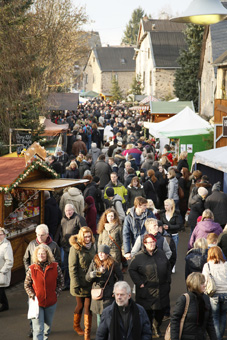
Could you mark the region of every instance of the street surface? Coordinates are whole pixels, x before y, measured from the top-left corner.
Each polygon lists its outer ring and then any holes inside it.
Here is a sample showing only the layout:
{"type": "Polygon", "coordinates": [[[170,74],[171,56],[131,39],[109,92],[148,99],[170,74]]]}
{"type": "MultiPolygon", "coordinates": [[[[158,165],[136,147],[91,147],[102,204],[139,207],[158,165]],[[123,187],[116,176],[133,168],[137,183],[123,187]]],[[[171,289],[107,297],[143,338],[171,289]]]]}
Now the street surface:
{"type": "MultiPolygon", "coordinates": [[[[10,309],[8,311],[0,313],[0,332],[2,340],[23,340],[28,339],[27,335],[29,328],[29,322],[27,319],[27,296],[23,287],[23,283],[21,283],[7,289],[6,292],[9,302],[10,309]]],[[[49,338],[55,340],[81,340],[84,338],[76,334],[73,329],[73,314],[75,306],[75,298],[70,295],[69,290],[61,293],[58,302],[57,310],[55,315],[51,334],[49,338]]],[[[172,275],[171,296],[170,294],[171,304],[171,310],[175,304],[175,302],[179,295],[185,292],[184,271],[184,260],[187,249],[187,244],[190,232],[188,227],[186,231],[180,233],[180,239],[178,247],[178,257],[176,267],[176,273],[172,275]]],[[[96,315],[93,315],[91,339],[94,340],[96,332],[96,315]]],[[[163,334],[170,320],[164,322],[161,328],[163,334]]],[[[124,278],[131,284],[131,281],[127,273],[124,278]]]]}

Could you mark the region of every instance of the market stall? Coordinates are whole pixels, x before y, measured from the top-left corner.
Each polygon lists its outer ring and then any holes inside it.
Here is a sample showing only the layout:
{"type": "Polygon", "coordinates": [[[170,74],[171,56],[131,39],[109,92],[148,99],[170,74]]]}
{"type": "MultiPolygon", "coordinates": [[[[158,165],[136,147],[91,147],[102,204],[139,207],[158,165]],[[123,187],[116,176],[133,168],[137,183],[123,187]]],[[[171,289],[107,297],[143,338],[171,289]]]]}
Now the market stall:
{"type": "Polygon", "coordinates": [[[28,243],[35,238],[35,227],[39,224],[44,222],[44,190],[52,191],[84,182],[84,180],[59,179],[58,174],[47,165],[37,154],[33,150],[31,159],[28,159],[28,151],[26,163],[25,157],[17,158],[0,158],[0,226],[7,230],[7,237],[10,241],[12,245],[14,256],[14,265],[12,271],[12,283],[18,282],[24,278],[24,274],[23,257],[28,243]]]}

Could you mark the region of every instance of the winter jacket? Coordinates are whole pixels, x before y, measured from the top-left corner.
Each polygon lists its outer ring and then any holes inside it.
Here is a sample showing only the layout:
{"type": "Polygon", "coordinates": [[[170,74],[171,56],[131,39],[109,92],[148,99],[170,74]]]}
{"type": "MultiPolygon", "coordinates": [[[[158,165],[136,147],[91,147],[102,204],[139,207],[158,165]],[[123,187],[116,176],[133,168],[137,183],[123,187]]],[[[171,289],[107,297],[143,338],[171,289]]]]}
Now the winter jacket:
{"type": "MultiPolygon", "coordinates": [[[[104,308],[111,304],[114,300],[113,295],[113,288],[116,281],[122,281],[123,279],[123,275],[117,262],[113,261],[113,270],[106,286],[103,293],[103,299],[101,300],[93,300],[92,298],[91,307],[91,311],[97,314],[102,314],[104,308]]],[[[90,274],[91,272],[97,270],[97,268],[95,264],[95,260],[93,259],[90,265],[85,277],[87,281],[92,283],[92,289],[95,288],[103,288],[109,276],[111,268],[108,271],[108,269],[103,273],[101,277],[90,278],[90,274]]]]}
{"type": "Polygon", "coordinates": [[[93,142],[97,144],[97,147],[100,151],[101,143],[101,136],[98,130],[97,129],[93,129],[92,134],[92,142],[93,142]]]}
{"type": "Polygon", "coordinates": [[[85,171],[87,170],[91,170],[91,163],[90,163],[85,160],[84,160],[80,163],[79,168],[79,175],[80,179],[82,179],[85,171]]]}
{"type": "Polygon", "coordinates": [[[96,222],[97,212],[94,199],[92,196],[87,196],[87,199],[86,197],[85,202],[88,206],[85,213],[86,215],[86,222],[88,226],[89,227],[90,227],[94,235],[95,234],[97,233],[96,228],[96,222]]]}
{"type": "Polygon", "coordinates": [[[79,179],[79,170],[77,168],[75,169],[74,170],[69,167],[67,167],[65,173],[65,178],[74,179],[79,179]]]}
{"type": "Polygon", "coordinates": [[[144,187],[142,186],[138,187],[134,187],[130,185],[127,188],[128,195],[127,202],[127,208],[130,208],[134,206],[134,199],[139,196],[146,197],[144,190],[144,187]]]}
{"type": "Polygon", "coordinates": [[[150,170],[152,167],[154,160],[153,158],[153,160],[149,159],[148,159],[141,165],[141,169],[146,169],[146,171],[150,170]]]}
{"type": "Polygon", "coordinates": [[[108,199],[109,200],[105,200],[105,203],[107,207],[113,207],[117,212],[121,221],[122,222],[123,222],[125,218],[125,213],[122,204],[122,197],[117,194],[115,194],[112,200],[108,199]]]}
{"type": "Polygon", "coordinates": [[[158,179],[154,184],[149,177],[145,182],[144,184],[144,188],[145,194],[147,199],[152,199],[152,200],[154,203],[155,207],[159,207],[159,186],[160,188],[158,179]]]}
{"type": "Polygon", "coordinates": [[[0,288],[2,287],[6,287],[10,285],[11,275],[11,270],[13,266],[14,261],[13,252],[10,241],[5,238],[4,238],[2,242],[0,244],[0,275],[2,275],[2,274],[6,276],[6,283],[4,284],[0,284],[0,288]]]}
{"type": "Polygon", "coordinates": [[[219,223],[220,225],[224,226],[227,222],[227,194],[224,193],[217,190],[214,190],[211,195],[206,198],[205,203],[204,205],[205,209],[209,209],[213,212],[214,216],[214,221],[219,223]]]}
{"type": "Polygon", "coordinates": [[[61,242],[61,247],[67,252],[69,252],[70,244],[69,245],[69,240],[70,236],[78,234],[79,231],[81,227],[86,226],[87,226],[87,224],[84,218],[81,216],[75,213],[69,218],[66,217],[66,216],[62,218],[61,222],[62,232],[61,239],[60,244],[61,242]]]}
{"type": "Polygon", "coordinates": [[[113,188],[114,190],[114,194],[117,194],[122,197],[122,203],[124,204],[126,201],[125,196],[127,196],[127,190],[123,185],[122,183],[118,181],[116,186],[112,182],[111,180],[105,187],[104,190],[104,199],[108,199],[108,197],[106,193],[106,190],[109,188],[113,188]]]}
{"type": "Polygon", "coordinates": [[[175,234],[179,232],[182,228],[183,224],[182,218],[179,211],[177,210],[175,210],[171,219],[169,220],[167,219],[165,214],[165,210],[161,210],[163,211],[160,211],[160,220],[163,224],[163,225],[167,224],[169,228],[167,230],[168,233],[171,234],[175,234]]]}
{"type": "MultiPolygon", "coordinates": [[[[140,164],[143,157],[142,156],[142,152],[137,148],[133,148],[128,150],[127,151],[127,155],[129,155],[129,154],[133,156],[134,159],[135,157],[136,163],[136,164],[139,168],[140,166],[140,164]]],[[[124,156],[126,155],[124,154],[123,154],[124,156]]],[[[126,157],[127,159],[127,156],[126,157]]]]}
{"type": "Polygon", "coordinates": [[[101,190],[104,189],[104,188],[110,180],[111,167],[106,162],[102,160],[98,160],[93,167],[91,173],[92,171],[92,176],[97,176],[100,178],[100,182],[99,186],[101,190]]]}
{"type": "MultiPolygon", "coordinates": [[[[190,300],[188,311],[184,323],[183,330],[181,340],[206,340],[206,331],[208,334],[210,339],[217,340],[215,329],[214,329],[212,313],[209,297],[205,294],[201,294],[205,303],[205,308],[203,324],[201,325],[198,324],[198,302],[196,294],[189,292],[190,300]]],[[[185,296],[181,295],[178,299],[174,308],[174,311],[171,320],[171,340],[179,340],[179,331],[180,321],[184,312],[186,300],[185,296]]]]}
{"type": "Polygon", "coordinates": [[[140,216],[136,215],[135,211],[135,207],[134,207],[130,209],[130,210],[124,221],[123,230],[123,235],[124,253],[130,253],[133,246],[138,236],[144,234],[146,230],[144,225],[147,218],[155,218],[155,215],[149,210],[148,209],[143,213],[140,216]]]}
{"type": "Polygon", "coordinates": [[[226,258],[227,258],[227,231],[222,231],[224,232],[220,234],[218,240],[218,245],[222,250],[226,258]]]}
{"type": "Polygon", "coordinates": [[[143,306],[145,310],[156,309],[160,309],[164,308],[169,305],[169,297],[171,278],[171,267],[169,261],[162,250],[157,248],[154,251],[152,255],[147,252],[145,248],[138,253],[138,254],[134,256],[129,267],[129,273],[131,278],[133,282],[136,286],[136,302],[143,306]],[[139,287],[144,284],[143,288],[139,287]]]}
{"type": "Polygon", "coordinates": [[[177,170],[180,172],[183,167],[187,168],[188,170],[189,168],[189,167],[187,159],[183,159],[179,160],[179,161],[177,165],[177,170]]]}
{"type": "Polygon", "coordinates": [[[210,272],[216,284],[216,290],[215,294],[217,294],[222,293],[227,294],[227,279],[226,281],[227,273],[227,262],[221,262],[216,264],[212,261],[210,261],[204,265],[202,273],[205,277],[207,282],[207,280],[210,272]],[[209,268],[208,266],[209,263],[209,268]]]}
{"type": "MultiPolygon", "coordinates": [[[[162,236],[160,232],[153,236],[156,238],[157,242],[157,248],[163,250],[168,260],[169,259],[171,258],[172,252],[167,241],[165,237],[162,236]]],[[[141,249],[143,245],[143,240],[145,235],[148,234],[147,230],[144,234],[144,235],[140,235],[138,236],[134,245],[131,252],[131,256],[133,256],[137,254],[141,249]]]]}
{"type": "Polygon", "coordinates": [[[92,163],[95,164],[101,152],[99,148],[97,147],[93,147],[95,148],[91,148],[89,151],[89,154],[93,155],[92,156],[92,163]]]}
{"type": "Polygon", "coordinates": [[[189,249],[191,249],[193,247],[194,243],[198,238],[202,238],[202,237],[206,239],[208,234],[210,233],[214,233],[218,235],[222,233],[223,231],[223,230],[219,224],[210,219],[205,219],[205,220],[198,222],[195,228],[194,229],[189,241],[188,248],[189,249]]]}
{"type": "Polygon", "coordinates": [[[84,142],[80,140],[77,140],[77,141],[73,143],[72,148],[72,149],[71,153],[77,157],[81,151],[84,151],[85,155],[87,154],[87,148],[84,142]]]}
{"type": "Polygon", "coordinates": [[[188,251],[186,256],[185,259],[185,278],[186,280],[187,276],[193,272],[198,272],[202,273],[203,267],[206,262],[207,262],[207,258],[208,248],[207,250],[199,249],[192,248],[192,249],[188,251]]]}
{"type": "Polygon", "coordinates": [[[179,200],[178,189],[178,181],[176,177],[172,177],[174,178],[169,179],[168,188],[168,198],[171,199],[175,200],[179,200]]]}
{"type": "Polygon", "coordinates": [[[121,261],[121,251],[123,242],[122,237],[122,227],[121,225],[117,225],[114,227],[109,231],[108,232],[105,228],[102,233],[99,234],[98,243],[98,245],[103,244],[108,245],[110,248],[110,254],[120,265],[121,261]],[[117,246],[110,238],[109,235],[111,236],[118,245],[120,247],[120,250],[117,246]]]}
{"type": "Polygon", "coordinates": [[[84,198],[81,191],[79,189],[72,187],[67,190],[69,191],[65,191],[61,198],[59,206],[62,212],[63,215],[64,213],[64,211],[66,204],[73,204],[75,208],[76,213],[82,216],[84,216],[84,198]]]}
{"type": "Polygon", "coordinates": [[[70,292],[72,296],[86,297],[90,297],[91,285],[85,278],[86,273],[95,254],[95,250],[94,243],[89,250],[82,245],[78,243],[77,235],[72,235],[69,240],[71,247],[69,253],[69,264],[70,286],[70,292]]]}
{"type": "Polygon", "coordinates": [[[198,193],[198,189],[201,187],[203,187],[207,189],[208,190],[208,194],[206,198],[207,199],[210,194],[211,196],[211,191],[212,187],[211,183],[210,183],[206,181],[201,182],[198,180],[195,184],[191,191],[189,198],[188,205],[189,208],[191,208],[191,206],[194,202],[195,198],[198,193]]]}
{"type": "MultiPolygon", "coordinates": [[[[37,239],[35,239],[30,242],[27,247],[23,258],[23,261],[26,273],[31,264],[33,264],[33,253],[36,247],[39,246],[40,243],[38,243],[37,239]]],[[[53,241],[51,237],[49,236],[45,244],[51,249],[53,255],[56,262],[61,266],[61,258],[60,249],[57,243],[53,241]]]]}
{"type": "MultiPolygon", "coordinates": [[[[95,340],[110,340],[110,334],[111,322],[113,314],[113,310],[114,306],[117,303],[113,302],[110,306],[106,307],[103,312],[101,317],[101,321],[98,329],[96,333],[96,337],[95,340]]],[[[138,304],[137,303],[138,310],[139,308],[139,313],[141,329],[141,334],[139,339],[137,340],[150,340],[151,338],[151,328],[149,320],[146,312],[143,307],[138,304]]],[[[130,318],[129,322],[129,326],[127,334],[127,336],[124,336],[125,332],[124,330],[124,326],[121,318],[120,317],[119,323],[116,324],[116,327],[119,327],[122,334],[122,339],[127,340],[133,340],[132,333],[132,318],[130,318]]]]}
{"type": "Polygon", "coordinates": [[[40,307],[48,307],[54,305],[57,301],[57,296],[56,291],[58,274],[57,265],[59,265],[55,262],[53,262],[46,266],[44,272],[42,267],[41,266],[37,264],[33,264],[29,267],[31,271],[31,277],[33,282],[32,285],[40,307]]]}
{"type": "Polygon", "coordinates": [[[130,174],[126,176],[126,171],[124,168],[124,176],[126,179],[124,181],[124,185],[126,189],[129,185],[130,185],[132,180],[135,176],[135,173],[131,174],[130,174]]]}
{"type": "Polygon", "coordinates": [[[62,215],[61,211],[55,199],[56,198],[50,197],[49,199],[45,200],[45,204],[44,209],[45,213],[44,214],[44,223],[48,226],[49,230],[49,233],[54,237],[58,227],[61,221],[62,215]]]}
{"type": "Polygon", "coordinates": [[[202,214],[204,210],[204,201],[200,195],[198,194],[194,196],[193,201],[191,205],[191,208],[188,219],[188,223],[192,230],[194,229],[197,223],[197,218],[202,215],[202,214]]]}

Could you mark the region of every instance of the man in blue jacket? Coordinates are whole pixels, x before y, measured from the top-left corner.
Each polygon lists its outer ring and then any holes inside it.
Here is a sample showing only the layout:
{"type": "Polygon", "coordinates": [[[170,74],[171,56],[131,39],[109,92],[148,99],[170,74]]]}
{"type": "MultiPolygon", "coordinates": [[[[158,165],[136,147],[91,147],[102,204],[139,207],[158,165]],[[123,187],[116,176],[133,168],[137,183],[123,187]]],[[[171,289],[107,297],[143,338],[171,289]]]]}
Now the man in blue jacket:
{"type": "Polygon", "coordinates": [[[114,340],[118,339],[133,340],[137,339],[142,340],[150,340],[152,335],[150,323],[148,317],[144,308],[138,304],[135,303],[131,298],[131,289],[128,283],[124,281],[120,281],[114,284],[114,289],[115,301],[109,306],[105,308],[102,314],[100,324],[96,334],[96,340],[114,340]]]}

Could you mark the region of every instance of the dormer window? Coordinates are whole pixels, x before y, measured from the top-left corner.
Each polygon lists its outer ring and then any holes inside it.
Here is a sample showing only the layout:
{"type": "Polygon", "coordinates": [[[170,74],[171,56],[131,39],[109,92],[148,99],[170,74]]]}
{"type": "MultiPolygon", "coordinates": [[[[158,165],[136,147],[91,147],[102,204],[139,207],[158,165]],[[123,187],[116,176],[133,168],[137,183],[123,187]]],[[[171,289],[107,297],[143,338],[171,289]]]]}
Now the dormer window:
{"type": "Polygon", "coordinates": [[[125,58],[121,58],[121,60],[120,58],[121,64],[126,64],[126,62],[125,58]]]}

